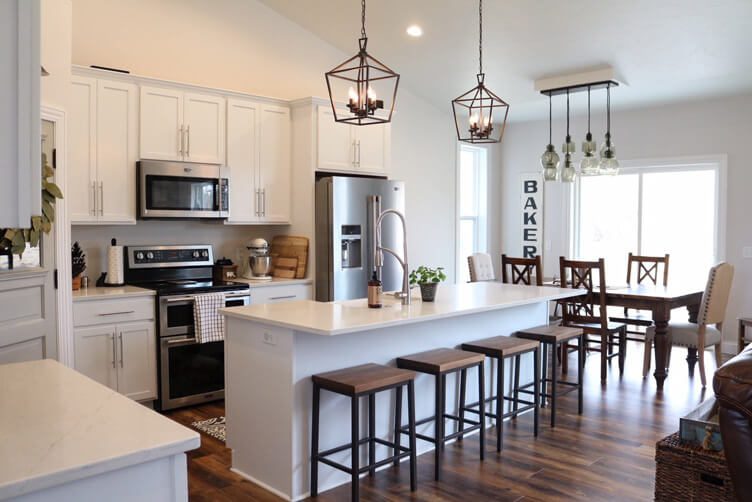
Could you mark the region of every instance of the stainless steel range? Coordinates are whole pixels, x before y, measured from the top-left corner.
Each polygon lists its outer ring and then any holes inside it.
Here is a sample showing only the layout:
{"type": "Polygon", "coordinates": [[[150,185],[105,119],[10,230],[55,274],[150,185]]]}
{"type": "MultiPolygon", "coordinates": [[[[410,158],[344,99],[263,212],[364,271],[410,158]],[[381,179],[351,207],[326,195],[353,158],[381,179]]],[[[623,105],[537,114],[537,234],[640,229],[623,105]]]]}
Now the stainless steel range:
{"type": "Polygon", "coordinates": [[[240,282],[222,282],[212,281],[213,254],[211,245],[190,245],[186,246],[130,246],[125,249],[125,283],[155,290],[157,294],[158,356],[159,394],[156,408],[164,410],[216,400],[224,398],[224,342],[198,343],[194,333],[194,323],[193,310],[195,298],[200,294],[224,292],[226,307],[250,304],[250,290],[248,285],[240,282]]]}

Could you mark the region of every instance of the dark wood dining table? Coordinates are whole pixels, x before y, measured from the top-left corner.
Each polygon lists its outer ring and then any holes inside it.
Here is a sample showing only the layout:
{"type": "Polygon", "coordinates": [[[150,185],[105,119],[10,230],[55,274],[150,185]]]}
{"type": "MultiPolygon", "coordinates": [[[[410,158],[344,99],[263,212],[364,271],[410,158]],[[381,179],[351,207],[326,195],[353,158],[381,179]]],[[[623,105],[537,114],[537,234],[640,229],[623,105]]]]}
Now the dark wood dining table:
{"type": "MultiPolygon", "coordinates": [[[[689,322],[696,323],[704,288],[700,286],[667,286],[647,284],[606,288],[606,301],[607,305],[647,311],[651,311],[656,333],[654,346],[656,366],[654,374],[658,390],[662,391],[667,374],[668,352],[668,341],[667,330],[672,311],[679,308],[686,307],[689,315],[689,322]]],[[[688,358],[690,365],[697,359],[696,351],[690,351],[688,358]]]]}

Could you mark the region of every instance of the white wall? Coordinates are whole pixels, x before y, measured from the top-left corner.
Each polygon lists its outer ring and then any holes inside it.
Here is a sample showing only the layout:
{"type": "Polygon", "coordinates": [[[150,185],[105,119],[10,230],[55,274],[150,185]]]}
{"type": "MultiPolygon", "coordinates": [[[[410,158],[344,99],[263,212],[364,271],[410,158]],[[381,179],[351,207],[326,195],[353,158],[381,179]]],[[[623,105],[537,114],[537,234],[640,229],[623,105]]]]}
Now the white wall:
{"type": "MultiPolygon", "coordinates": [[[[126,69],[137,74],[288,99],[327,95],[323,73],[351,55],[343,53],[256,0],[221,0],[209,2],[201,0],[73,0],[73,63],[81,65],[95,64],[126,69]]],[[[392,178],[406,180],[410,264],[416,266],[421,263],[445,266],[454,275],[454,146],[449,105],[441,111],[402,86],[399,91],[392,131],[392,178]]],[[[137,224],[138,239],[171,240],[185,228],[182,223],[164,223],[157,225],[137,224]]],[[[72,236],[92,244],[101,241],[105,246],[113,229],[85,229],[76,227],[72,236]]],[[[217,234],[218,242],[225,238],[217,234]]],[[[353,52],[357,41],[353,38],[353,52]]]]}
{"type": "MultiPolygon", "coordinates": [[[[742,247],[752,245],[752,171],[750,167],[749,143],[752,136],[752,94],[633,110],[619,110],[612,114],[612,130],[619,159],[648,159],[724,154],[728,154],[728,169],[726,210],[727,218],[725,248],[725,260],[737,267],[724,330],[726,342],[736,337],[736,317],[752,313],[752,260],[742,258],[742,247]]],[[[548,140],[548,123],[543,121],[510,124],[502,148],[502,249],[509,254],[519,254],[520,247],[519,196],[515,184],[519,173],[540,170],[539,158],[548,140]]],[[[556,271],[559,255],[567,255],[566,222],[567,216],[562,210],[566,190],[560,183],[546,184],[544,240],[551,245],[549,250],[544,243],[545,274],[550,275],[556,271]]],[[[586,117],[574,117],[570,128],[579,147],[586,128],[586,117]]],[[[559,148],[565,134],[563,120],[554,123],[554,144],[559,148]]],[[[604,125],[600,117],[593,121],[593,132],[600,145],[604,125]]],[[[619,99],[617,89],[613,99],[619,99]]]]}

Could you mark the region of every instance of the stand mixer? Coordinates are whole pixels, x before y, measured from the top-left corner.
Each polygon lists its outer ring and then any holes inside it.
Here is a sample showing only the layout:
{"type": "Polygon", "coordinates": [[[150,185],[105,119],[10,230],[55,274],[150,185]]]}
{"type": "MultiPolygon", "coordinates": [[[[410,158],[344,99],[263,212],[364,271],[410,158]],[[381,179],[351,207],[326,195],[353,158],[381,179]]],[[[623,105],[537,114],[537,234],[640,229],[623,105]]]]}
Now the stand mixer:
{"type": "Polygon", "coordinates": [[[269,252],[269,243],[264,239],[259,238],[251,240],[246,247],[249,255],[247,264],[243,274],[244,278],[257,281],[271,281],[272,261],[269,252]]]}

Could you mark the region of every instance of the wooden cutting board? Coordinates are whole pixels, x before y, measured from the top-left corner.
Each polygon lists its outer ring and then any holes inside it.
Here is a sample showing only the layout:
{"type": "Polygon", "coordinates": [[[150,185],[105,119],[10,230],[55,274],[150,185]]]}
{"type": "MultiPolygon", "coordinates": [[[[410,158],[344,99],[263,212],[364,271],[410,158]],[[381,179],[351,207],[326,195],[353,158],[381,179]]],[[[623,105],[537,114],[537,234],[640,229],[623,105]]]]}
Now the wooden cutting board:
{"type": "Polygon", "coordinates": [[[309,240],[307,237],[283,235],[273,237],[270,248],[270,254],[274,260],[276,258],[293,258],[297,259],[297,266],[295,278],[305,278],[307,268],[309,244],[309,240]]]}
{"type": "Polygon", "coordinates": [[[298,262],[298,258],[277,257],[272,259],[274,269],[273,270],[273,277],[286,278],[292,279],[296,277],[298,262]]]}

